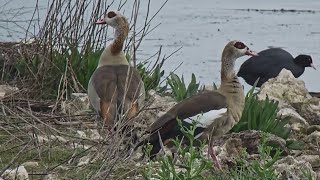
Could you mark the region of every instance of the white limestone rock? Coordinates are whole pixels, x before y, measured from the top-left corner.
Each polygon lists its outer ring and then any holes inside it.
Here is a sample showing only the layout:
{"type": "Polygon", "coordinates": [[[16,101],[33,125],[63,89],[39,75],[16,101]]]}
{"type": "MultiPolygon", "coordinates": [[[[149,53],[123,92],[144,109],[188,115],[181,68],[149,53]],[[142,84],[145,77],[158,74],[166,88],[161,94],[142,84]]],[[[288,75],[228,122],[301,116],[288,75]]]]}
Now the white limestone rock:
{"type": "Polygon", "coordinates": [[[312,179],[317,179],[317,174],[314,172],[310,163],[304,159],[300,159],[300,160],[297,159],[292,156],[288,156],[284,158],[277,161],[274,165],[275,170],[278,174],[278,179],[287,179],[294,180],[307,179],[304,173],[309,172],[312,177],[312,179]]]}
{"type": "Polygon", "coordinates": [[[299,129],[304,128],[310,125],[309,124],[309,123],[294,110],[291,108],[282,108],[284,109],[280,109],[278,113],[278,117],[279,116],[283,117],[281,118],[290,117],[290,121],[289,119],[292,128],[295,130],[301,130],[299,129]]]}
{"type": "Polygon", "coordinates": [[[27,180],[29,179],[27,170],[26,170],[24,166],[20,166],[15,169],[9,169],[5,170],[5,172],[1,175],[1,179],[2,178],[6,180],[14,180],[16,179],[27,180]]]}
{"type": "Polygon", "coordinates": [[[314,97],[307,100],[306,101],[306,102],[296,105],[299,112],[309,123],[311,125],[320,125],[320,98],[314,98],[314,97]]]}
{"type": "Polygon", "coordinates": [[[320,98],[312,98],[308,92],[303,81],[295,78],[289,70],[283,69],[276,78],[269,79],[268,81],[261,86],[258,96],[259,99],[264,99],[268,96],[271,100],[272,99],[279,101],[279,107],[280,111],[285,112],[291,117],[293,122],[297,124],[300,120],[300,123],[307,126],[314,124],[320,124],[320,98]],[[294,113],[295,110],[298,113],[294,113]]]}
{"type": "Polygon", "coordinates": [[[47,175],[44,177],[44,180],[58,180],[59,179],[57,174],[56,173],[52,173],[47,175]]]}
{"type": "Polygon", "coordinates": [[[308,95],[308,91],[305,87],[305,83],[302,80],[296,79],[290,71],[286,69],[282,69],[282,70],[276,78],[272,78],[270,79],[265,83],[261,86],[259,96],[258,94],[259,99],[265,99],[266,97],[267,96],[272,99],[278,100],[280,103],[280,107],[284,107],[286,103],[290,105],[294,103],[296,103],[305,102],[307,97],[310,97],[309,93],[308,95]]]}
{"type": "Polygon", "coordinates": [[[0,85],[0,100],[7,96],[8,96],[18,91],[19,89],[17,87],[13,87],[8,85],[0,85]]]}
{"type": "Polygon", "coordinates": [[[304,161],[310,163],[310,165],[314,168],[319,168],[320,166],[320,156],[318,155],[300,155],[302,156],[298,156],[296,159],[299,161],[304,161]]]}
{"type": "Polygon", "coordinates": [[[86,114],[88,110],[89,112],[90,110],[90,104],[88,96],[86,93],[72,93],[71,96],[71,100],[64,101],[61,105],[62,112],[67,113],[65,114],[77,115],[86,114]]]}

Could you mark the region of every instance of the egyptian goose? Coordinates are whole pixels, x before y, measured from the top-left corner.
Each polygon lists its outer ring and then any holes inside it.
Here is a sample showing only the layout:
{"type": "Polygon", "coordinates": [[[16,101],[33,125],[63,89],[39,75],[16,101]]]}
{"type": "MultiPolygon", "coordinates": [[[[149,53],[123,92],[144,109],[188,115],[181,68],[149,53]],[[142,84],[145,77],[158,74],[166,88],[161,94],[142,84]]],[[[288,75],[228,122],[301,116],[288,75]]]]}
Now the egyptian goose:
{"type": "Polygon", "coordinates": [[[145,97],[144,86],[143,82],[137,70],[130,66],[123,51],[123,45],[129,31],[129,25],[125,16],[118,12],[114,11],[109,11],[105,16],[97,21],[96,24],[107,24],[115,29],[115,34],[113,42],[105,48],[100,57],[98,65],[91,77],[88,86],[88,94],[91,105],[100,115],[104,120],[106,126],[110,128],[114,126],[114,121],[118,118],[122,118],[124,114],[129,119],[136,115],[139,110],[142,106],[145,97]]]}
{"type": "Polygon", "coordinates": [[[218,90],[214,91],[206,91],[190,97],[178,103],[158,119],[147,129],[147,133],[149,133],[149,137],[138,143],[135,149],[140,146],[149,143],[153,146],[150,153],[152,158],[160,151],[161,147],[159,138],[159,134],[164,145],[172,138],[178,137],[181,139],[183,135],[178,124],[176,119],[179,118],[182,122],[183,127],[192,125],[192,121],[198,121],[195,137],[202,139],[207,139],[209,135],[218,136],[225,134],[239,121],[244,107],[244,100],[245,98],[242,86],[239,81],[234,69],[236,59],[242,56],[247,55],[255,56],[256,54],[252,51],[243,43],[239,41],[230,41],[225,47],[222,54],[221,63],[221,84],[218,90]]]}
{"type": "Polygon", "coordinates": [[[238,73],[238,77],[242,77],[248,84],[253,85],[260,76],[260,78],[256,86],[259,87],[269,79],[276,77],[280,72],[284,68],[291,71],[295,78],[300,77],[303,73],[306,67],[312,67],[316,69],[312,62],[311,56],[307,55],[299,55],[295,58],[288,52],[280,48],[273,48],[267,49],[260,52],[258,57],[252,57],[247,60],[242,64],[238,73]]]}

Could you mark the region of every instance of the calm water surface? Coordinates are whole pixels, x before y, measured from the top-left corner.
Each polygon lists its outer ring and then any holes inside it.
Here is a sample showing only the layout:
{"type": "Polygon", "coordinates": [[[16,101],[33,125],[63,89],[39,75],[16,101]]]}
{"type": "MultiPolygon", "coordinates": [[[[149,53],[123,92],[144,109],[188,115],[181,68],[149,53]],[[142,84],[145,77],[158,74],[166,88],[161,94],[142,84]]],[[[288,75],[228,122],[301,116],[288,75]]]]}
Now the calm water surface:
{"type": "MultiPolygon", "coordinates": [[[[173,70],[182,62],[182,66],[175,72],[184,75],[187,81],[191,78],[191,73],[195,73],[199,81],[203,84],[208,84],[214,82],[219,82],[220,62],[219,63],[222,50],[227,41],[235,39],[242,40],[253,50],[260,51],[270,46],[282,47],[292,53],[293,57],[299,54],[308,54],[312,55],[314,62],[319,69],[316,71],[308,67],[305,72],[300,78],[305,81],[307,88],[311,91],[320,91],[320,1],[316,0],[271,0],[267,1],[247,0],[238,1],[224,0],[203,0],[199,1],[189,0],[169,0],[168,2],[153,22],[154,26],[161,22],[161,25],[149,34],[140,49],[138,58],[142,60],[157,52],[162,44],[164,54],[169,54],[182,46],[182,49],[171,57],[169,59],[164,66],[167,73],[173,70]],[[245,9],[274,10],[284,9],[305,10],[309,10],[312,12],[298,11],[294,12],[248,11],[245,9]]],[[[15,3],[8,4],[6,8],[19,6],[27,8],[34,6],[34,0],[14,0],[15,3]]],[[[14,39],[18,36],[19,32],[9,34],[5,31],[0,29],[0,40],[14,39]]],[[[151,11],[155,12],[160,5],[165,1],[158,0],[151,3],[151,11]]],[[[43,9],[40,14],[40,19],[44,18],[46,10],[47,1],[41,1],[43,9]]],[[[236,64],[238,68],[247,57],[238,59],[236,64]]],[[[140,14],[145,14],[146,8],[144,1],[141,5],[142,9],[140,14]]],[[[16,19],[28,19],[32,14],[26,13],[25,15],[16,19]]],[[[125,8],[131,9],[130,3],[128,3],[125,8]]],[[[0,27],[4,25],[0,17],[0,27]]],[[[21,23],[20,26],[26,26],[26,24],[21,23]]],[[[249,90],[249,85],[244,87],[249,90]]],[[[126,14],[129,15],[129,9],[126,14]]]]}

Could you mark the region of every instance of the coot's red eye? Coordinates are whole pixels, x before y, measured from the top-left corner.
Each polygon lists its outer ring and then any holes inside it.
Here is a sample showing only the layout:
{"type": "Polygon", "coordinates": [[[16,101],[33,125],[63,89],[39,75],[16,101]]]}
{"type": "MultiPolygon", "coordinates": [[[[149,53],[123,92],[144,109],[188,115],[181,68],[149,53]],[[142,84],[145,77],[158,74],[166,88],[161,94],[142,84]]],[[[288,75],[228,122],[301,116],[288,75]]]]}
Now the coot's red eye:
{"type": "Polygon", "coordinates": [[[116,16],[117,14],[113,11],[111,11],[107,13],[107,17],[110,18],[112,18],[116,16]]]}
{"type": "Polygon", "coordinates": [[[239,49],[243,49],[247,46],[245,44],[239,41],[235,43],[234,46],[235,47],[239,49]]]}

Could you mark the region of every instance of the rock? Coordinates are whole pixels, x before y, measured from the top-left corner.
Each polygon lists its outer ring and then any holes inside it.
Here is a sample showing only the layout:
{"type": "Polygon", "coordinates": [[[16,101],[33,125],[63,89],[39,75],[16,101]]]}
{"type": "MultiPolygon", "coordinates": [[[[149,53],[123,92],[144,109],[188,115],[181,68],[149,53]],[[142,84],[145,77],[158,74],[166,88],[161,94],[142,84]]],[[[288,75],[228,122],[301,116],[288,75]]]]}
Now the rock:
{"type": "Polygon", "coordinates": [[[302,156],[298,156],[296,159],[299,161],[302,161],[310,163],[310,164],[312,167],[313,168],[319,168],[320,166],[320,156],[318,155],[300,155],[302,156]]]}
{"type": "Polygon", "coordinates": [[[218,148],[214,148],[217,154],[217,156],[223,164],[225,164],[229,166],[232,166],[236,164],[236,160],[240,155],[241,151],[245,148],[243,148],[241,139],[235,138],[230,138],[232,139],[228,139],[223,146],[217,149],[218,148]]]}
{"type": "Polygon", "coordinates": [[[278,113],[278,116],[280,116],[284,118],[285,117],[290,117],[290,121],[289,119],[291,125],[293,125],[292,127],[296,128],[299,127],[305,127],[309,126],[308,122],[302,117],[294,110],[290,108],[282,108],[284,109],[280,109],[278,113]]]}
{"type": "Polygon", "coordinates": [[[89,129],[88,132],[89,130],[88,134],[88,138],[92,139],[93,140],[99,140],[103,139],[101,135],[99,133],[97,129],[89,129]]]}
{"type": "Polygon", "coordinates": [[[71,100],[68,100],[61,103],[61,106],[62,112],[73,115],[78,115],[87,113],[87,111],[90,111],[90,104],[88,96],[86,93],[72,93],[71,96],[71,100]]]}
{"type": "Polygon", "coordinates": [[[308,135],[316,131],[319,131],[320,133],[320,125],[312,125],[308,127],[306,131],[306,132],[308,135]]]}
{"type": "Polygon", "coordinates": [[[291,71],[286,70],[288,69],[283,69],[276,78],[272,78],[270,79],[265,83],[261,86],[259,96],[258,94],[259,99],[265,99],[266,97],[267,96],[272,99],[276,100],[280,102],[280,106],[283,107],[282,103],[286,103],[290,105],[290,104],[304,102],[308,96],[308,91],[305,87],[305,83],[301,80],[297,79],[292,75],[291,71]]]}
{"type": "Polygon", "coordinates": [[[54,173],[55,174],[49,174],[44,177],[44,180],[58,180],[58,175],[54,173]]]}
{"type": "Polygon", "coordinates": [[[78,163],[77,166],[80,166],[85,165],[89,163],[91,158],[90,156],[84,156],[80,158],[78,163]]]}
{"type": "Polygon", "coordinates": [[[27,168],[35,168],[39,166],[39,163],[35,161],[29,161],[24,163],[21,165],[27,168]]]}
{"type": "Polygon", "coordinates": [[[57,140],[63,143],[68,143],[68,140],[61,136],[50,135],[50,136],[37,135],[36,138],[37,136],[37,141],[40,143],[45,143],[51,141],[57,140]]]}
{"type": "MultiPolygon", "coordinates": [[[[222,147],[225,146],[228,141],[233,141],[230,139],[235,139],[234,142],[235,142],[239,141],[237,139],[241,140],[241,144],[239,146],[246,149],[247,153],[252,154],[258,153],[258,146],[260,143],[261,137],[262,139],[264,133],[260,131],[251,130],[247,130],[237,133],[233,133],[224,135],[216,139],[213,139],[212,145],[213,143],[213,145],[222,147]]],[[[283,139],[274,135],[270,134],[266,138],[266,142],[267,144],[271,144],[280,148],[283,152],[283,154],[288,154],[288,150],[286,147],[286,141],[283,139]]],[[[237,146],[236,148],[241,148],[237,146]]]]}
{"type": "Polygon", "coordinates": [[[9,169],[5,170],[3,174],[2,173],[1,178],[5,179],[6,180],[12,180],[19,179],[26,180],[30,179],[28,177],[28,173],[25,168],[24,166],[20,166],[15,169],[9,169]]]}
{"type": "MultiPolygon", "coordinates": [[[[215,139],[213,139],[212,144],[216,153],[217,157],[221,160],[222,166],[233,167],[236,163],[237,158],[239,157],[241,152],[246,151],[249,157],[255,154],[258,154],[258,147],[262,138],[265,137],[266,144],[278,147],[283,151],[283,155],[289,154],[289,151],[286,146],[286,141],[283,139],[274,135],[270,134],[266,137],[263,132],[259,131],[251,130],[247,130],[239,133],[235,133],[227,134],[215,139]]],[[[207,145],[204,148],[203,154],[207,154],[207,145]]]]}
{"type": "Polygon", "coordinates": [[[309,142],[320,142],[320,131],[315,131],[313,132],[307,136],[308,143],[309,142]]]}
{"type": "Polygon", "coordinates": [[[310,125],[320,125],[320,99],[318,98],[310,98],[312,99],[307,99],[306,102],[297,104],[294,105],[300,114],[307,120],[310,125]]]}
{"type": "Polygon", "coordinates": [[[53,135],[52,135],[49,137],[53,140],[57,140],[63,143],[68,143],[68,141],[69,140],[65,139],[65,137],[53,135]]]}
{"type": "Polygon", "coordinates": [[[8,96],[18,91],[19,89],[17,87],[13,87],[8,85],[0,85],[0,100],[7,96],[8,96]]]}
{"type": "Polygon", "coordinates": [[[49,138],[45,136],[40,135],[36,135],[38,136],[34,136],[36,137],[38,142],[41,143],[45,143],[49,141],[49,138]]]}
{"type": "Polygon", "coordinates": [[[78,130],[76,131],[78,135],[78,137],[82,138],[86,138],[87,137],[85,132],[78,130]]]}
{"type": "Polygon", "coordinates": [[[288,115],[294,119],[292,121],[304,123],[304,119],[308,124],[305,125],[311,124],[309,125],[320,125],[320,99],[310,96],[307,90],[303,81],[295,78],[289,70],[283,69],[276,78],[269,79],[268,81],[261,86],[258,96],[259,99],[265,99],[267,95],[271,99],[279,101],[279,109],[284,112],[287,111],[288,115]],[[293,112],[296,111],[300,116],[293,112]]]}
{"type": "Polygon", "coordinates": [[[317,174],[314,172],[310,163],[305,161],[306,160],[300,160],[300,161],[291,156],[286,156],[286,157],[277,161],[274,165],[275,170],[278,174],[278,179],[287,179],[294,180],[307,179],[304,173],[305,173],[309,172],[312,177],[312,179],[316,179],[317,178],[317,174]]]}

